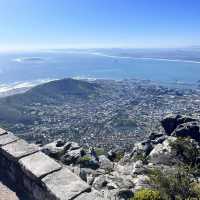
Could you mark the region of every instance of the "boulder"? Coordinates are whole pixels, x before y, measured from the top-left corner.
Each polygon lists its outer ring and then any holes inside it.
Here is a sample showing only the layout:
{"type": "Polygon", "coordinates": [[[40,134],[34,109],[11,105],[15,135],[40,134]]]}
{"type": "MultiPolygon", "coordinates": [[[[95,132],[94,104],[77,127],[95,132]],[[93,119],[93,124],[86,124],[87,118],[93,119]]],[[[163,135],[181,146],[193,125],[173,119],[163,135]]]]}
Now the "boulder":
{"type": "Polygon", "coordinates": [[[162,125],[164,129],[166,134],[168,135],[172,135],[170,134],[176,129],[178,125],[189,122],[196,121],[196,119],[190,117],[179,115],[169,114],[171,115],[167,115],[161,122],[162,125]]]}
{"type": "Polygon", "coordinates": [[[109,151],[107,156],[110,161],[114,161],[116,158],[116,153],[112,150],[109,151]]]}
{"type": "Polygon", "coordinates": [[[133,169],[131,174],[133,175],[138,174],[143,174],[146,170],[142,161],[140,160],[139,160],[134,163],[133,164],[133,169]]]}
{"type": "Polygon", "coordinates": [[[114,165],[105,155],[101,155],[100,157],[99,155],[99,160],[101,170],[102,169],[109,170],[113,170],[114,165]]]}
{"type": "Polygon", "coordinates": [[[85,156],[79,158],[78,163],[79,163],[81,168],[89,168],[95,170],[99,168],[100,166],[99,162],[93,157],[89,155],[85,155],[85,156]]]}
{"type": "Polygon", "coordinates": [[[68,165],[71,164],[75,164],[78,160],[80,157],[84,155],[84,150],[82,148],[78,148],[80,149],[71,150],[64,154],[65,155],[61,157],[61,161],[66,164],[68,165]]]}
{"type": "Polygon", "coordinates": [[[155,139],[151,141],[153,145],[160,144],[164,142],[168,137],[167,135],[162,135],[162,136],[155,139]]]}
{"type": "Polygon", "coordinates": [[[94,189],[95,188],[96,190],[100,190],[105,187],[106,187],[108,183],[107,180],[106,176],[105,175],[101,175],[96,178],[95,179],[92,185],[94,189]]]}
{"type": "Polygon", "coordinates": [[[78,143],[74,142],[69,142],[66,144],[70,145],[70,149],[68,150],[76,150],[80,148],[80,145],[78,143]]]}
{"type": "Polygon", "coordinates": [[[126,175],[130,175],[132,173],[133,169],[133,163],[129,161],[130,162],[126,162],[128,163],[121,165],[119,162],[117,165],[116,164],[114,169],[115,171],[114,170],[115,174],[117,172],[119,174],[126,175]]]}
{"type": "Polygon", "coordinates": [[[176,137],[169,136],[162,144],[156,144],[154,148],[149,155],[149,162],[155,164],[161,164],[168,165],[176,163],[176,158],[175,160],[176,152],[173,151],[171,146],[170,143],[176,140],[176,137]]]}
{"type": "Polygon", "coordinates": [[[200,129],[199,125],[200,125],[198,122],[187,122],[189,123],[185,123],[180,125],[173,131],[172,136],[179,137],[189,137],[199,142],[200,142],[200,129]]]}
{"type": "Polygon", "coordinates": [[[135,186],[134,187],[134,191],[141,190],[139,189],[145,188],[149,188],[150,187],[149,182],[149,177],[145,175],[138,175],[137,177],[133,178],[133,181],[135,186]]]}
{"type": "MultiPolygon", "coordinates": [[[[95,171],[91,169],[87,168],[80,168],[80,174],[79,175],[83,181],[84,180],[86,182],[88,182],[88,177],[90,180],[90,178],[95,176],[95,171]]],[[[90,183],[89,185],[91,185],[90,183]]]]}
{"type": "Polygon", "coordinates": [[[42,151],[46,154],[52,157],[59,159],[66,151],[67,150],[69,149],[70,145],[70,144],[65,142],[62,140],[57,140],[42,147],[42,151]]]}
{"type": "Polygon", "coordinates": [[[108,159],[113,162],[113,161],[117,160],[118,161],[119,160],[124,156],[125,150],[120,148],[115,148],[117,149],[110,150],[107,155],[108,159]]]}
{"type": "Polygon", "coordinates": [[[156,140],[158,138],[162,137],[164,135],[161,133],[157,133],[153,132],[149,135],[149,139],[152,140],[156,140]]]}
{"type": "Polygon", "coordinates": [[[149,155],[149,154],[153,148],[153,147],[150,140],[145,140],[147,141],[140,142],[135,144],[133,150],[131,154],[132,159],[135,160],[141,159],[141,157],[145,157],[149,155]]]}

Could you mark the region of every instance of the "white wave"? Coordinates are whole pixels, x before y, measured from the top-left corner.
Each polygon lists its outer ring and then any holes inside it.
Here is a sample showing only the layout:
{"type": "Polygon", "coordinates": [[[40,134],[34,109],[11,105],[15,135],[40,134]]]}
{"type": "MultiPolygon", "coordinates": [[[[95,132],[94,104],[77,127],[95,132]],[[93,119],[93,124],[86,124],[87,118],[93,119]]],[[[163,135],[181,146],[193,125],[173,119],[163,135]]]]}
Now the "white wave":
{"type": "Polygon", "coordinates": [[[30,88],[40,84],[45,83],[53,80],[51,79],[40,79],[38,80],[26,82],[17,82],[9,84],[0,84],[0,93],[3,93],[8,92],[14,90],[26,88],[30,88]]]}

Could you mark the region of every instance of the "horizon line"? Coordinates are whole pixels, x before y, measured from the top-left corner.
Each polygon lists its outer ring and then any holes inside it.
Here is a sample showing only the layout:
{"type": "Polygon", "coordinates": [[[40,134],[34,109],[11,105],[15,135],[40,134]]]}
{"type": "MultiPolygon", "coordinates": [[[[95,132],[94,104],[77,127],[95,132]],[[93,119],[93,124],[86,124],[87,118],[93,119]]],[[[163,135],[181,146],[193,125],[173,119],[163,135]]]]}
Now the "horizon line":
{"type": "Polygon", "coordinates": [[[67,46],[57,47],[59,46],[51,47],[13,47],[1,47],[0,49],[0,53],[6,52],[4,53],[11,52],[26,52],[43,51],[55,51],[71,49],[75,50],[100,49],[148,49],[181,49],[200,48],[200,45],[191,45],[173,46],[135,46],[101,46],[95,45],[97,46],[67,46]]]}

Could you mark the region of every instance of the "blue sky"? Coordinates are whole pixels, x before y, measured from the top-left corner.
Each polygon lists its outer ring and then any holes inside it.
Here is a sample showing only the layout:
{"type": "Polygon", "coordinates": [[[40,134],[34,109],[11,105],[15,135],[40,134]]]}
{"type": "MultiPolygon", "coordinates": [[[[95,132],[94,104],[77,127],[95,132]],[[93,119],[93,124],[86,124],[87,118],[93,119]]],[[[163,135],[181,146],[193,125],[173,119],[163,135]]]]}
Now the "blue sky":
{"type": "Polygon", "coordinates": [[[0,0],[0,49],[21,49],[44,48],[62,48],[73,47],[77,48],[102,47],[172,47],[196,45],[200,45],[200,0],[0,0]]]}

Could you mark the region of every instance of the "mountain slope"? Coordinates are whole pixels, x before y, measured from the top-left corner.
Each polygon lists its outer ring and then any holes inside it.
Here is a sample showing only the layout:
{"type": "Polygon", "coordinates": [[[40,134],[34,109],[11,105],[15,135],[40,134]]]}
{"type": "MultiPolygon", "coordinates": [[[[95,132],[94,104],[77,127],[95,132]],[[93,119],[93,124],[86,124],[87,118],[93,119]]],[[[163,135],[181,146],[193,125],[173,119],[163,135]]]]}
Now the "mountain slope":
{"type": "Polygon", "coordinates": [[[64,79],[52,81],[44,84],[39,85],[29,90],[25,93],[23,94],[19,94],[0,99],[0,103],[3,104],[16,105],[14,104],[23,105],[21,104],[27,105],[27,104],[39,102],[40,103],[52,103],[66,100],[67,97],[72,96],[80,98],[87,98],[91,96],[89,95],[97,95],[100,88],[99,84],[93,83],[92,83],[80,80],[76,80],[68,78],[69,79],[64,79]]]}
{"type": "Polygon", "coordinates": [[[29,121],[29,116],[24,116],[23,112],[28,105],[32,105],[37,103],[44,104],[58,104],[63,103],[69,100],[78,99],[84,99],[93,98],[99,95],[101,88],[99,84],[84,81],[80,80],[76,80],[68,78],[69,79],[64,79],[52,81],[44,84],[39,85],[33,88],[22,94],[18,94],[0,99],[0,120],[9,122],[12,121],[29,121]]]}

